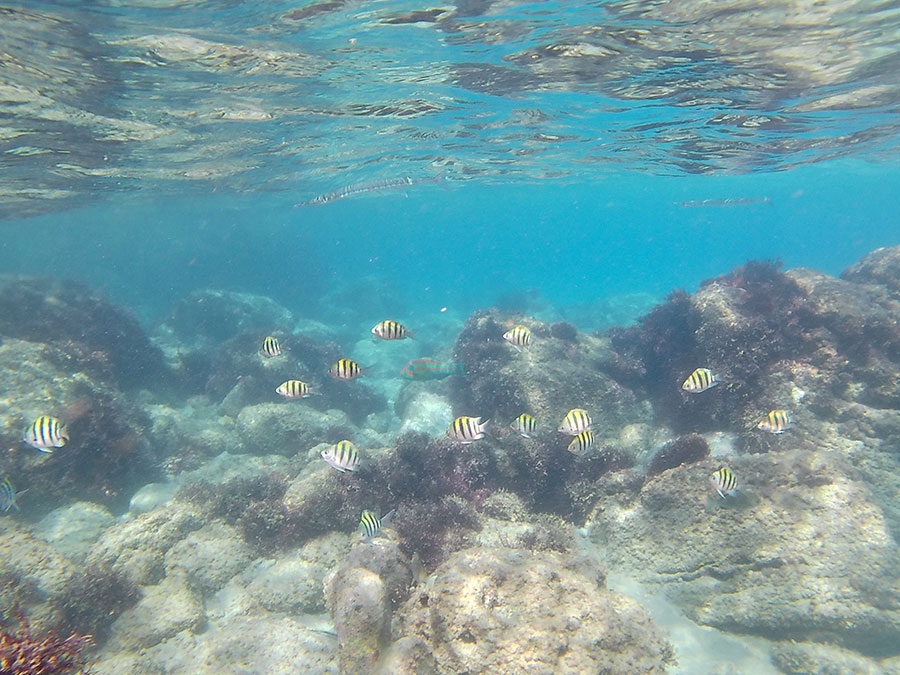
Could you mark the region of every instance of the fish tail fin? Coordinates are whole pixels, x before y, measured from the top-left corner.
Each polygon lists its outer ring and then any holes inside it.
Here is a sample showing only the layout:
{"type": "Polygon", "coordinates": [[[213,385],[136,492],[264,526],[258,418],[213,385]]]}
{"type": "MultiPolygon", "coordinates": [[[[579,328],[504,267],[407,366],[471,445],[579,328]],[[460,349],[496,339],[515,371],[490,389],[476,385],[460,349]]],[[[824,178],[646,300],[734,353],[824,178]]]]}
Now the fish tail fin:
{"type": "Polygon", "coordinates": [[[380,520],[382,527],[387,527],[391,522],[396,514],[396,509],[391,509],[389,512],[382,516],[380,520]]]}
{"type": "Polygon", "coordinates": [[[466,376],[466,372],[465,367],[463,363],[460,362],[456,364],[456,373],[464,377],[466,376]]]}
{"type": "Polygon", "coordinates": [[[366,376],[371,375],[371,373],[374,367],[373,365],[363,367],[362,365],[360,368],[360,376],[366,376]]]}
{"type": "Polygon", "coordinates": [[[407,338],[415,340],[415,335],[416,331],[414,330],[406,329],[406,336],[407,338]]]}

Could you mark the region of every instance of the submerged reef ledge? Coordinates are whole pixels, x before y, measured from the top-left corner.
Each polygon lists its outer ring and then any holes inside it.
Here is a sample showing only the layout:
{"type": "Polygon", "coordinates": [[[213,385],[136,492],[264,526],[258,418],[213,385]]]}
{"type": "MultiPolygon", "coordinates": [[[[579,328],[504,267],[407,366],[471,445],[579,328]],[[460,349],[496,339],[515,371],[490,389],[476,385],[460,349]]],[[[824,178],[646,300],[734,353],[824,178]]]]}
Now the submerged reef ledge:
{"type": "Polygon", "coordinates": [[[6,280],[0,291],[0,305],[41,311],[0,334],[0,383],[9,394],[0,409],[0,440],[13,450],[0,456],[0,469],[19,493],[0,523],[0,609],[5,636],[93,635],[98,648],[79,652],[95,674],[293,673],[298,663],[315,673],[599,672],[660,673],[677,666],[681,638],[628,597],[605,586],[605,569],[652,586],[694,623],[769,644],[773,668],[795,673],[867,667],[873,672],[900,672],[900,451],[900,247],[874,251],[837,278],[806,269],[783,271],[773,262],[751,262],[703,284],[694,295],[677,291],[633,325],[595,334],[498,308],[474,313],[436,353],[466,371],[443,380],[410,382],[384,375],[347,383],[325,379],[315,397],[284,401],[273,390],[284,379],[323,372],[346,352],[327,327],[291,332],[301,321],[269,299],[204,290],[183,301],[151,339],[126,313],[86,289],[33,280],[6,280]],[[21,442],[24,430],[39,415],[55,415],[69,424],[70,443],[44,454],[21,442]],[[590,413],[594,440],[575,452],[556,426],[573,407],[590,413]],[[491,419],[486,437],[464,445],[441,434],[449,419],[460,414],[491,419]],[[321,452],[344,438],[359,444],[363,461],[351,472],[338,472],[321,460],[321,452]],[[75,334],[66,298],[90,321],[113,321],[118,338],[108,341],[94,326],[75,334]],[[377,536],[363,540],[356,531],[362,511],[394,512],[377,536]],[[682,383],[697,368],[708,368],[717,381],[699,394],[683,390],[682,383]],[[275,332],[286,353],[270,360],[257,353],[262,338],[275,332]],[[515,324],[529,327],[531,343],[517,349],[502,337],[515,324]],[[526,438],[508,425],[523,412],[535,416],[538,425],[526,438]],[[767,430],[758,423],[772,411],[785,410],[785,427],[767,430]],[[195,316],[189,308],[203,299],[210,309],[195,316]]]}

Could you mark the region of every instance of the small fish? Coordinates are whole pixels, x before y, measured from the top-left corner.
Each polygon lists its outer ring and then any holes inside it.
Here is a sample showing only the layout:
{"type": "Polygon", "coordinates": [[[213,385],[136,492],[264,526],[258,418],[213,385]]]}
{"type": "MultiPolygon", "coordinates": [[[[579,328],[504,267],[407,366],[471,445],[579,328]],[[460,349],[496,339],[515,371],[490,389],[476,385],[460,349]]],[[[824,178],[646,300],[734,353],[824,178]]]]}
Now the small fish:
{"type": "Polygon", "coordinates": [[[406,338],[412,339],[413,335],[413,331],[407,329],[404,325],[392,320],[384,320],[374,326],[371,331],[373,335],[383,340],[400,340],[406,338]]]}
{"type": "Polygon", "coordinates": [[[701,393],[717,385],[719,382],[717,375],[707,368],[696,368],[682,384],[682,389],[687,392],[692,393],[701,393]]]}
{"type": "Polygon", "coordinates": [[[308,384],[299,380],[287,380],[277,387],[275,391],[282,396],[289,399],[298,398],[305,398],[318,392],[308,384]]]}
{"type": "Polygon", "coordinates": [[[283,352],[277,338],[272,336],[268,336],[264,339],[260,350],[260,354],[265,357],[268,358],[274,357],[279,355],[283,352]]]}
{"type": "Polygon", "coordinates": [[[722,467],[711,475],[710,481],[718,494],[722,499],[726,499],[728,495],[735,494],[737,487],[737,483],[736,478],[732,471],[726,467],[722,467]]]}
{"type": "Polygon", "coordinates": [[[535,418],[531,415],[527,413],[523,413],[513,421],[510,427],[520,435],[525,438],[532,438],[532,435],[536,432],[537,424],[535,418]]]}
{"type": "Polygon", "coordinates": [[[707,199],[676,202],[679,207],[728,207],[749,205],[763,203],[768,203],[772,200],[767,197],[736,197],[717,199],[707,199]]]}
{"type": "Polygon", "coordinates": [[[295,204],[294,208],[316,205],[323,205],[344,198],[362,194],[373,193],[396,188],[404,188],[428,182],[440,182],[444,180],[444,174],[433,177],[413,178],[407,176],[403,177],[386,179],[363,183],[357,183],[346,186],[336,191],[322,194],[306,201],[295,204]]]}
{"type": "Polygon", "coordinates": [[[442,379],[455,374],[465,374],[464,368],[462,363],[450,362],[450,363],[438,361],[430,358],[420,358],[407,363],[401,372],[402,376],[408,379],[417,381],[434,380],[442,379]]]}
{"type": "Polygon", "coordinates": [[[775,434],[781,434],[793,426],[793,418],[789,411],[781,409],[777,409],[769,412],[757,425],[757,429],[775,434]]]}
{"type": "Polygon", "coordinates": [[[592,420],[586,410],[582,409],[572,409],[567,413],[558,429],[559,432],[575,436],[582,432],[590,429],[592,425],[592,420]]]}
{"type": "Polygon", "coordinates": [[[348,359],[341,359],[331,366],[327,372],[332,378],[340,380],[352,380],[360,376],[367,374],[367,368],[363,368],[355,361],[348,359]]]}
{"type": "Polygon", "coordinates": [[[27,443],[41,452],[52,453],[54,448],[62,447],[70,440],[66,426],[56,418],[47,416],[39,416],[28,430],[23,440],[27,443]]]}
{"type": "Polygon", "coordinates": [[[348,440],[342,440],[333,446],[321,452],[322,459],[332,467],[341,472],[349,471],[354,472],[358,470],[359,458],[358,450],[354,444],[348,440]]]}
{"type": "Polygon", "coordinates": [[[488,421],[482,422],[482,417],[476,417],[462,416],[455,419],[450,426],[447,432],[448,437],[457,442],[464,444],[468,444],[484,438],[485,434],[485,429],[488,421]]]}
{"type": "Polygon", "coordinates": [[[387,526],[395,513],[395,510],[392,510],[380,518],[372,510],[364,510],[361,515],[360,524],[363,529],[363,539],[367,541],[380,536],[383,527],[387,526]]]}
{"type": "Polygon", "coordinates": [[[526,327],[521,325],[517,325],[502,335],[503,339],[518,348],[527,347],[531,344],[532,338],[532,332],[526,327]]]}
{"type": "Polygon", "coordinates": [[[22,494],[28,490],[21,491],[17,494],[13,485],[12,484],[10,478],[6,476],[0,485],[0,510],[7,513],[11,507],[18,512],[19,508],[16,502],[17,496],[22,494]]]}
{"type": "Polygon", "coordinates": [[[572,454],[579,454],[591,448],[594,442],[594,434],[590,429],[586,429],[573,438],[566,449],[572,454]]]}

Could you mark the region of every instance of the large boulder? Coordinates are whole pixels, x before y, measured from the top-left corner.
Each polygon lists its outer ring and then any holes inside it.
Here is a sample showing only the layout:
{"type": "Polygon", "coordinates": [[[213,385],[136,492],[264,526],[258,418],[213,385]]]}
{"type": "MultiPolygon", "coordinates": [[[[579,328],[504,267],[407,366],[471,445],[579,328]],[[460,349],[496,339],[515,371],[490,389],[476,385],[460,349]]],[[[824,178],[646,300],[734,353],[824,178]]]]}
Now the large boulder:
{"type": "Polygon", "coordinates": [[[730,459],[728,463],[739,481],[739,492],[723,501],[711,489],[709,478],[721,464],[707,460],[670,469],[631,489],[613,490],[597,504],[589,529],[609,565],[647,582],[662,584],[668,594],[696,622],[726,630],[780,639],[827,641],[870,654],[900,651],[900,555],[880,509],[872,502],[867,486],[853,478],[854,472],[844,458],[833,452],[796,450],[730,459]]]}
{"type": "MultiPolygon", "coordinates": [[[[391,662],[430,669],[432,657],[441,673],[485,672],[508,673],[603,672],[634,673],[664,673],[673,651],[644,609],[626,595],[605,588],[603,572],[588,560],[565,554],[508,549],[477,548],[460,551],[435,570],[432,580],[419,586],[401,610],[394,630],[396,650],[411,650],[404,658],[394,654],[391,662]]],[[[416,669],[395,672],[414,674],[416,669]]]]}

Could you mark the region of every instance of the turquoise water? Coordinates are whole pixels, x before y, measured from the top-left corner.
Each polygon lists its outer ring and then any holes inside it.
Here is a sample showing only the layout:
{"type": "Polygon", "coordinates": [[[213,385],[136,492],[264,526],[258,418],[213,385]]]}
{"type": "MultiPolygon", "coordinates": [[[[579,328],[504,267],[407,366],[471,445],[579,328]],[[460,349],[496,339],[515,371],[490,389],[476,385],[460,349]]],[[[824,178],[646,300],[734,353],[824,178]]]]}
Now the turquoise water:
{"type": "MultiPolygon", "coordinates": [[[[24,550],[34,524],[63,578],[92,560],[140,586],[141,602],[107,580],[102,616],[61,625],[98,636],[103,674],[134,658],[133,672],[195,673],[227,652],[216,636],[272,634],[271,664],[231,665],[243,672],[288,673],[299,659],[320,659],[305,672],[338,672],[332,607],[326,607],[325,575],[364,548],[349,534],[361,508],[398,513],[397,533],[374,544],[394,549],[407,575],[420,509],[425,532],[459,521],[463,536],[420,553],[431,571],[466,543],[501,551],[509,542],[552,541],[545,551],[585,552],[611,566],[609,586],[642,603],[675,648],[679,672],[786,672],[794,639],[831,667],[857,659],[900,671],[896,642],[900,600],[897,347],[894,291],[826,290],[806,307],[770,268],[751,268],[722,283],[705,309],[758,293],[746,322],[731,335],[713,320],[701,339],[658,314],[643,333],[602,333],[635,322],[678,288],[691,292],[753,259],[835,275],[875,249],[900,245],[900,8],[893,2],[573,1],[460,0],[443,4],[396,1],[92,1],[9,3],[0,11],[0,298],[13,308],[36,295],[61,336],[41,334],[41,317],[0,317],[0,443],[19,450],[20,429],[45,413],[72,422],[72,442],[48,457],[10,452],[0,465],[20,493],[21,512],[3,519],[4,551],[24,550]],[[598,455],[573,459],[558,442],[554,417],[583,404],[595,415],[598,455]],[[139,319],[138,332],[97,299],[72,294],[94,321],[110,320],[112,337],[58,309],[69,279],[79,280],[139,319]],[[681,439],[673,429],[698,430],[707,457],[655,475],[645,470],[656,452],[681,439]],[[469,376],[412,385],[397,375],[404,362],[426,356],[465,361],[469,376]],[[352,437],[377,474],[330,474],[319,460],[323,445],[352,437]],[[460,414],[492,416],[496,434],[462,449],[441,447],[449,420],[460,414]],[[550,436],[526,444],[507,430],[508,395],[532,405],[550,436]],[[706,486],[714,463],[732,465],[748,499],[719,503],[706,486]],[[143,635],[146,619],[167,614],[147,601],[178,593],[194,614],[143,635]],[[770,439],[754,431],[759,418],[776,405],[795,409],[798,428],[770,439]],[[324,371],[339,355],[376,367],[360,383],[331,382],[324,371]],[[416,341],[372,345],[370,326],[389,317],[417,331],[416,341]],[[690,369],[703,365],[723,375],[720,385],[694,399],[678,389],[690,369]],[[324,385],[321,396],[286,402],[272,392],[288,376],[324,385]],[[141,530],[153,508],[161,521],[195,522],[161,545],[141,530]],[[535,328],[535,349],[513,351],[499,336],[520,320],[535,328]],[[237,291],[211,313],[235,334],[216,334],[191,302],[215,304],[218,291],[237,291]],[[286,347],[283,359],[263,359],[255,349],[263,335],[275,333],[286,347]],[[801,620],[809,596],[822,601],[808,627],[801,620]],[[317,488],[327,508],[296,506],[317,488]],[[156,568],[128,558],[143,545],[156,568]],[[841,515],[849,510],[864,523],[861,536],[841,515]],[[302,603],[290,594],[305,583],[312,589],[302,603]],[[30,287],[29,276],[64,284],[30,287]],[[391,473],[402,460],[416,475],[391,473]],[[426,435],[398,442],[409,428],[426,435]]],[[[26,612],[45,629],[65,594],[53,588],[26,612]]],[[[30,569],[13,555],[0,559],[0,574],[30,569]]]]}

